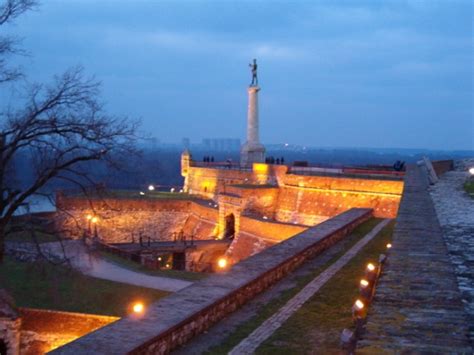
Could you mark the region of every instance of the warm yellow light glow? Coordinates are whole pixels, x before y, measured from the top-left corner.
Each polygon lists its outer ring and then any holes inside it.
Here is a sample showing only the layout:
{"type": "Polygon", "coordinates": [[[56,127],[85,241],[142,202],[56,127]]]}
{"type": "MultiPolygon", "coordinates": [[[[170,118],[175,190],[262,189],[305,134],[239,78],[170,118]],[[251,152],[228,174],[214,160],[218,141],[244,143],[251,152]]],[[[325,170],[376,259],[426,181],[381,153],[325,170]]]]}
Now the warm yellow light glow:
{"type": "Polygon", "coordinates": [[[376,270],[375,269],[375,267],[372,263],[368,263],[367,266],[367,270],[372,271],[376,270]]]}
{"type": "Polygon", "coordinates": [[[149,191],[154,191],[155,189],[154,185],[149,185],[148,188],[149,191]]]}
{"type": "Polygon", "coordinates": [[[167,268],[171,267],[170,266],[170,264],[168,263],[164,266],[167,268]]]}
{"type": "Polygon", "coordinates": [[[364,308],[364,303],[360,300],[359,299],[355,301],[355,305],[356,309],[360,310],[364,308]]]}
{"type": "Polygon", "coordinates": [[[268,172],[269,167],[267,164],[261,163],[254,163],[253,166],[253,171],[257,174],[267,174],[268,172]]]}
{"type": "Polygon", "coordinates": [[[393,246],[391,245],[393,244],[389,243],[386,245],[387,249],[389,249],[393,246]]]}
{"type": "Polygon", "coordinates": [[[370,284],[369,283],[367,280],[363,279],[360,281],[360,285],[363,287],[366,287],[370,284]]]}
{"type": "Polygon", "coordinates": [[[138,302],[133,305],[133,312],[137,314],[139,314],[143,313],[144,309],[144,307],[143,303],[138,302]]]}
{"type": "Polygon", "coordinates": [[[91,222],[95,224],[96,223],[98,222],[98,218],[94,216],[94,217],[91,218],[91,222]]]}
{"type": "Polygon", "coordinates": [[[87,220],[91,220],[92,219],[92,215],[88,214],[86,217],[87,220]]]}
{"type": "Polygon", "coordinates": [[[219,268],[223,269],[224,268],[227,266],[227,260],[225,258],[221,258],[218,260],[218,264],[219,268]]]}

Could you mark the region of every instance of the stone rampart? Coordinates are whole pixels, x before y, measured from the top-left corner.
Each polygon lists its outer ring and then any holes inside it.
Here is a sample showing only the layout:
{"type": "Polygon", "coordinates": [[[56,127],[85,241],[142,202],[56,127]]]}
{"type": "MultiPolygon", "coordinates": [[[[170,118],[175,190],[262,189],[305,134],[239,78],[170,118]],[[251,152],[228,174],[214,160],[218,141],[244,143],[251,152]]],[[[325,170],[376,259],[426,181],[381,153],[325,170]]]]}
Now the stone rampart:
{"type": "Polygon", "coordinates": [[[432,161],[432,165],[438,177],[443,174],[454,169],[454,161],[452,160],[442,160],[438,161],[432,161]]]}
{"type": "Polygon", "coordinates": [[[407,169],[404,192],[393,235],[392,248],[377,287],[374,300],[369,309],[367,320],[367,329],[357,347],[357,354],[412,353],[425,353],[436,354],[440,353],[463,354],[472,353],[472,348],[469,344],[469,333],[467,317],[463,307],[453,266],[450,260],[435,210],[428,191],[428,179],[424,170],[411,164],[407,169]]]}
{"type": "Polygon", "coordinates": [[[121,318],[116,317],[102,316],[87,314],[56,311],[25,308],[19,308],[21,320],[20,343],[20,353],[26,355],[43,354],[104,326],[116,321],[121,318]]]}
{"type": "Polygon", "coordinates": [[[165,298],[149,306],[142,318],[127,317],[87,335],[52,352],[54,354],[79,354],[102,353],[125,354],[163,354],[168,353],[194,336],[204,331],[212,325],[269,287],[296,268],[308,259],[317,255],[344,237],[358,225],[371,217],[371,209],[352,209],[269,248],[237,264],[227,272],[213,275],[165,298]]]}
{"type": "Polygon", "coordinates": [[[217,209],[202,202],[196,202],[192,200],[150,199],[111,199],[113,198],[90,200],[85,198],[60,196],[58,200],[59,211],[56,219],[57,229],[65,231],[68,236],[75,238],[82,237],[87,230],[93,235],[96,229],[99,237],[107,243],[120,243],[131,242],[133,238],[136,242],[141,234],[145,240],[149,237],[154,241],[165,241],[172,240],[173,236],[183,230],[186,235],[193,235],[195,239],[208,239],[216,235],[216,230],[218,214],[217,209]],[[93,224],[86,216],[97,216],[97,223],[93,224]]]}
{"type": "Polygon", "coordinates": [[[282,165],[254,164],[252,170],[221,169],[213,168],[191,167],[187,170],[185,187],[190,193],[201,195],[215,199],[217,194],[225,194],[238,197],[242,200],[241,205],[242,210],[262,216],[267,216],[281,222],[294,223],[313,226],[352,207],[366,208],[373,208],[375,217],[388,218],[395,218],[403,188],[403,178],[388,172],[384,175],[380,172],[372,174],[332,174],[321,172],[313,172],[309,175],[304,175],[288,173],[288,167],[282,165]],[[265,185],[272,183],[273,187],[265,185]]]}

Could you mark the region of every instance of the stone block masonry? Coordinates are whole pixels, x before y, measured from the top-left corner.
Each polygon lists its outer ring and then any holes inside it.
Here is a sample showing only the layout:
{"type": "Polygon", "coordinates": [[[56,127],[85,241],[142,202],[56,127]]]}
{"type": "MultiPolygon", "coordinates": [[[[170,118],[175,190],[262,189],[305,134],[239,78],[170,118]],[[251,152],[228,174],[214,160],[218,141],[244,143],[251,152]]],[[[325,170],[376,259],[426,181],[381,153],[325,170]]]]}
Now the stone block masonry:
{"type": "Polygon", "coordinates": [[[416,166],[409,166],[406,174],[404,191],[394,232],[391,253],[376,290],[375,297],[368,314],[366,333],[358,344],[357,353],[399,353],[403,352],[430,353],[459,353],[472,354],[473,349],[469,342],[468,323],[452,264],[449,259],[448,253],[432,201],[427,190],[427,181],[426,173],[416,166]]]}
{"type": "Polygon", "coordinates": [[[125,318],[53,351],[52,354],[102,354],[106,353],[121,354],[164,354],[184,343],[195,335],[203,331],[285,276],[308,259],[317,255],[341,239],[357,226],[371,217],[372,213],[371,209],[352,209],[261,252],[241,262],[225,273],[213,275],[157,302],[149,307],[142,318],[125,318]]]}

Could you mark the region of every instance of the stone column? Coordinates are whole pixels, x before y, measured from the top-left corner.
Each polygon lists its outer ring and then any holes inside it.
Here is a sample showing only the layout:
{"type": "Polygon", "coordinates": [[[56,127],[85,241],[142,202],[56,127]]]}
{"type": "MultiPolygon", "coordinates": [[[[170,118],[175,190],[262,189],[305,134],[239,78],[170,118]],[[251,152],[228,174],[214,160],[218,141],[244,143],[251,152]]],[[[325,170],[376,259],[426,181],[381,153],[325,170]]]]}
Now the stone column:
{"type": "Polygon", "coordinates": [[[246,167],[251,167],[253,163],[260,163],[264,162],[265,148],[260,144],[259,137],[259,121],[258,98],[258,91],[260,91],[260,87],[256,86],[248,86],[248,102],[247,125],[247,142],[242,146],[241,153],[241,166],[246,167]]]}
{"type": "Polygon", "coordinates": [[[259,144],[259,126],[258,103],[258,91],[261,89],[257,86],[250,86],[248,89],[248,103],[247,126],[247,142],[249,145],[254,146],[259,144]]]}

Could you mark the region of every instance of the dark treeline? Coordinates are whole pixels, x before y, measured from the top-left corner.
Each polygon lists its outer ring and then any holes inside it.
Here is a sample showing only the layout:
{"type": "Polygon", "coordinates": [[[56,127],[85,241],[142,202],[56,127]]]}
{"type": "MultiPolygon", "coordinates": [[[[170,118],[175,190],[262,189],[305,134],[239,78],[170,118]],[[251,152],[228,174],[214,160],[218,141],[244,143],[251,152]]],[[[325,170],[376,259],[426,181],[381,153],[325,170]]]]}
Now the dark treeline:
{"type": "MultiPolygon", "coordinates": [[[[143,150],[139,156],[120,157],[121,169],[117,170],[110,168],[104,163],[95,163],[83,164],[80,168],[93,173],[94,180],[108,188],[119,189],[142,189],[151,183],[161,190],[166,190],[173,186],[181,186],[183,182],[180,172],[180,164],[181,150],[177,148],[159,149],[148,148],[143,150]]],[[[410,163],[415,162],[425,155],[435,160],[472,157],[473,152],[448,152],[396,150],[333,149],[312,149],[300,150],[278,149],[268,149],[266,155],[278,158],[283,157],[286,164],[290,165],[295,161],[307,161],[309,165],[330,166],[336,167],[345,166],[384,165],[392,165],[398,160],[410,163]]],[[[21,154],[15,163],[15,177],[13,184],[20,188],[25,188],[34,176],[34,159],[26,154],[21,154]]],[[[202,162],[204,157],[213,157],[215,162],[223,162],[230,159],[234,162],[239,162],[239,152],[198,151],[192,151],[193,160],[202,162]]],[[[48,186],[48,190],[52,191],[59,188],[78,188],[66,182],[57,180],[52,184],[48,186]]]]}

